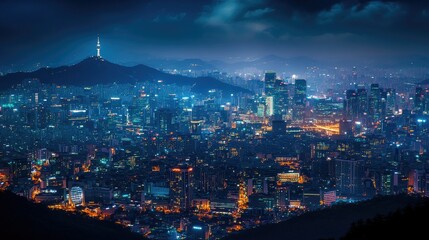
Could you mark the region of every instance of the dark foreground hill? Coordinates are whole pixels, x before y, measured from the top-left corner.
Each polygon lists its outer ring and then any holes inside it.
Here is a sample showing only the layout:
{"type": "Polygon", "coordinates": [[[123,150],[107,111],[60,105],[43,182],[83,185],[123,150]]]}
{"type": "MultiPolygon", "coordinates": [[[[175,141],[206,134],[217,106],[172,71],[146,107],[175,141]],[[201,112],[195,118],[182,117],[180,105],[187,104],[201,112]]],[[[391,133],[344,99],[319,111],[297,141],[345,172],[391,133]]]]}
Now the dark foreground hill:
{"type": "MultiPolygon", "coordinates": [[[[369,221],[370,224],[363,224],[368,219],[372,219],[378,216],[386,216],[400,209],[407,209],[407,207],[414,207],[424,205],[428,208],[429,204],[426,200],[419,198],[402,195],[396,196],[382,197],[360,203],[339,205],[331,208],[313,212],[310,212],[283,222],[275,224],[271,224],[233,234],[225,238],[226,240],[245,239],[263,239],[278,240],[282,239],[301,240],[334,239],[340,239],[347,234],[347,239],[376,239],[368,237],[375,231],[378,224],[373,224],[369,221]],[[355,226],[351,229],[351,225],[355,226]]],[[[403,233],[410,230],[405,228],[401,228],[398,226],[405,226],[408,217],[403,219],[395,216],[396,222],[386,221],[379,225],[391,230],[389,234],[395,236],[401,229],[403,233]],[[389,226],[390,222],[393,225],[389,226]]],[[[379,239],[388,239],[383,237],[386,230],[383,232],[378,233],[379,239]]],[[[403,215],[413,217],[411,215],[403,215]]]]}
{"type": "Polygon", "coordinates": [[[378,239],[398,239],[399,236],[404,236],[404,239],[425,239],[427,235],[427,218],[429,215],[429,203],[427,202],[411,207],[407,207],[390,214],[384,216],[380,216],[364,221],[359,221],[353,224],[349,232],[341,240],[355,240],[378,239]]]}
{"type": "Polygon", "coordinates": [[[59,239],[64,240],[92,240],[96,239],[115,240],[121,239],[128,240],[138,240],[143,238],[123,228],[119,225],[113,223],[101,221],[61,211],[48,210],[45,206],[29,202],[24,198],[15,195],[9,192],[0,192],[0,229],[1,239],[6,239],[23,240],[34,239],[55,240],[59,239]]]}
{"type": "Polygon", "coordinates": [[[131,67],[124,66],[112,63],[104,59],[95,57],[91,57],[84,60],[77,64],[69,66],[64,66],[53,68],[42,68],[33,72],[23,72],[11,73],[0,77],[0,90],[5,90],[27,79],[39,79],[42,83],[62,85],[83,86],[90,86],[99,84],[124,83],[128,83],[133,84],[137,82],[154,81],[161,80],[168,84],[175,84],[179,86],[192,86],[192,91],[198,93],[207,93],[208,90],[213,89],[221,90],[226,94],[236,93],[240,92],[247,93],[251,93],[248,90],[235,86],[230,85],[211,77],[201,77],[195,78],[179,75],[169,74],[144,65],[138,65],[131,67]]]}

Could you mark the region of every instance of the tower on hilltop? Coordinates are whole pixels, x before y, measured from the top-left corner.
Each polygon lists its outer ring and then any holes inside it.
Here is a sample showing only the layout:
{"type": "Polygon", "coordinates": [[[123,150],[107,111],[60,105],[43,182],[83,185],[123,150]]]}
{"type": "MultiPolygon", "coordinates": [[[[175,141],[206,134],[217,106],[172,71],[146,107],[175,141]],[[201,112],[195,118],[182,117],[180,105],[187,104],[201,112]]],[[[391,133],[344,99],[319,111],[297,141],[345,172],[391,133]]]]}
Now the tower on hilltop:
{"type": "Polygon", "coordinates": [[[100,50],[101,48],[99,36],[97,38],[97,43],[96,47],[97,51],[97,56],[96,54],[97,58],[101,58],[100,50]]]}

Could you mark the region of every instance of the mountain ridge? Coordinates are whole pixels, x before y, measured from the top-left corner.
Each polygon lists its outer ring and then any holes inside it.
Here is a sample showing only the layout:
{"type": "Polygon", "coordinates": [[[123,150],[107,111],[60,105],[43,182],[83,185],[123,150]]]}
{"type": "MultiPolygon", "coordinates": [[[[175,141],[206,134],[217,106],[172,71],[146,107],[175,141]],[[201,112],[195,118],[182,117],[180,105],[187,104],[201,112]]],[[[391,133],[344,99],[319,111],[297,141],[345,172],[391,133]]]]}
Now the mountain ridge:
{"type": "Polygon", "coordinates": [[[100,84],[125,83],[134,84],[137,82],[150,81],[154,82],[162,79],[166,84],[176,84],[180,86],[192,86],[191,91],[199,93],[206,92],[211,89],[221,90],[226,94],[239,92],[250,93],[250,91],[239,87],[230,85],[211,77],[201,77],[193,78],[180,75],[175,75],[163,72],[151,67],[141,64],[129,67],[110,62],[102,58],[94,57],[89,57],[76,64],[68,66],[63,66],[52,68],[46,67],[30,72],[19,72],[7,74],[0,77],[0,90],[4,90],[22,82],[24,79],[39,79],[42,83],[51,84],[81,86],[88,86],[100,84]]]}

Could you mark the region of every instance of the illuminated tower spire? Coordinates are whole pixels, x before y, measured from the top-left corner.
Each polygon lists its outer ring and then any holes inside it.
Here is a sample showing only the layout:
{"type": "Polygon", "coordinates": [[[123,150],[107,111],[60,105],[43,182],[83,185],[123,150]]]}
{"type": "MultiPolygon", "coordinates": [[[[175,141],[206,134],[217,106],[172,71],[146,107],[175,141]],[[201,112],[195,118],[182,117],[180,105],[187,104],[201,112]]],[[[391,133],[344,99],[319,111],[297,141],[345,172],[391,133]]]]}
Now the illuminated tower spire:
{"type": "Polygon", "coordinates": [[[97,57],[100,58],[101,58],[100,51],[100,46],[101,48],[99,37],[98,35],[97,40],[97,46],[96,44],[97,50],[97,57]]]}

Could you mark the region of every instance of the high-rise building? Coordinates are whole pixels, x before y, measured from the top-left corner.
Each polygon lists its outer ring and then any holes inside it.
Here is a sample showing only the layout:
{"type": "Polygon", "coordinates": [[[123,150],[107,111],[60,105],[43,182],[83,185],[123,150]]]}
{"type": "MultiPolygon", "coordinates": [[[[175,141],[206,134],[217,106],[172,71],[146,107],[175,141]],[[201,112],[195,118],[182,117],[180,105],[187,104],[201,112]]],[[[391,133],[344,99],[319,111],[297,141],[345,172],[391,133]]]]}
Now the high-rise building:
{"type": "Polygon", "coordinates": [[[47,108],[44,106],[42,105],[29,109],[29,110],[27,114],[27,120],[30,125],[31,126],[37,129],[42,129],[47,127],[49,120],[49,112],[47,108]]]}
{"type": "Polygon", "coordinates": [[[133,97],[132,102],[132,104],[128,106],[128,109],[129,121],[133,123],[134,124],[149,125],[151,123],[151,119],[150,115],[151,109],[149,98],[149,96],[142,90],[140,90],[138,95],[133,97]]]}
{"type": "Polygon", "coordinates": [[[386,115],[388,116],[392,116],[395,114],[396,108],[396,93],[395,89],[391,88],[387,88],[385,92],[386,92],[386,115]]]}
{"type": "Polygon", "coordinates": [[[186,164],[181,164],[177,166],[170,169],[170,190],[172,203],[173,207],[177,208],[181,210],[188,210],[191,206],[192,197],[193,183],[193,168],[186,164]]]}
{"type": "Polygon", "coordinates": [[[274,114],[276,119],[281,119],[287,114],[289,105],[288,103],[289,99],[288,89],[287,88],[287,84],[283,81],[279,79],[277,79],[275,83],[274,90],[274,114]]]}
{"type": "Polygon", "coordinates": [[[357,91],[358,111],[357,115],[360,120],[361,120],[365,117],[367,113],[368,103],[367,94],[367,90],[361,86],[357,89],[357,91]]]}
{"type": "Polygon", "coordinates": [[[294,120],[299,121],[303,121],[305,116],[306,101],[307,93],[307,85],[306,80],[302,79],[296,79],[295,82],[294,102],[293,115],[294,120]]]}
{"type": "Polygon", "coordinates": [[[414,111],[418,114],[422,114],[425,108],[425,92],[423,88],[421,87],[416,87],[416,90],[414,100],[414,111]]]}
{"type": "Polygon", "coordinates": [[[160,109],[158,109],[155,113],[155,124],[158,130],[162,132],[171,132],[175,131],[175,129],[173,123],[173,113],[170,109],[162,108],[160,109]]]}
{"type": "Polygon", "coordinates": [[[265,95],[269,96],[273,96],[274,95],[274,91],[276,80],[276,73],[274,72],[266,72],[265,75],[265,95]]]}
{"type": "Polygon", "coordinates": [[[380,181],[380,193],[384,195],[389,195],[393,194],[393,172],[389,171],[390,170],[385,170],[382,174],[381,172],[380,181]]]}
{"type": "Polygon", "coordinates": [[[266,99],[266,115],[268,116],[272,116],[274,113],[274,97],[272,96],[267,96],[266,99]]]}
{"type": "Polygon", "coordinates": [[[265,105],[260,103],[260,104],[257,105],[257,116],[260,117],[264,117],[265,113],[265,105]]]}
{"type": "Polygon", "coordinates": [[[375,122],[376,121],[380,120],[382,112],[381,107],[381,90],[379,86],[379,84],[371,84],[370,91],[370,95],[368,101],[368,113],[371,118],[371,120],[375,122]]]}
{"type": "Polygon", "coordinates": [[[288,108],[288,93],[287,84],[282,80],[277,78],[275,72],[265,72],[265,83],[266,109],[266,116],[274,116],[275,119],[280,119],[287,114],[288,108]]]}
{"type": "Polygon", "coordinates": [[[335,160],[336,188],[338,195],[342,196],[351,197],[357,197],[362,196],[363,190],[364,166],[364,160],[347,159],[343,159],[339,158],[335,160]]]}
{"type": "Polygon", "coordinates": [[[358,108],[357,94],[355,90],[347,90],[346,92],[346,96],[345,96],[343,109],[344,111],[344,119],[347,120],[352,120],[356,118],[357,118],[358,108]]]}

